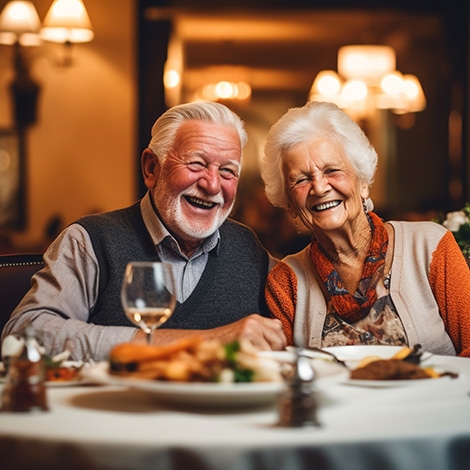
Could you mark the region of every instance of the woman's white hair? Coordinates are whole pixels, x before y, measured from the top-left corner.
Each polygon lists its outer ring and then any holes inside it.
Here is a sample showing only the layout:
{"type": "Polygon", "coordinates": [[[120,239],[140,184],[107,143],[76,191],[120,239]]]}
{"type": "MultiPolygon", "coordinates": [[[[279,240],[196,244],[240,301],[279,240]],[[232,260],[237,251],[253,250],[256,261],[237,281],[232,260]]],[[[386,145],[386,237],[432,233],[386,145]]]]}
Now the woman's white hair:
{"type": "Polygon", "coordinates": [[[239,136],[242,150],[247,141],[247,134],[245,130],[243,122],[238,115],[224,105],[214,102],[194,102],[177,105],[171,108],[161,115],[154,124],[151,131],[151,139],[148,147],[157,157],[162,164],[174,145],[177,132],[181,125],[186,122],[192,120],[197,120],[215,123],[232,127],[236,130],[239,136]]]}
{"type": "MultiPolygon", "coordinates": [[[[344,112],[334,104],[325,102],[310,102],[302,107],[292,108],[273,125],[268,133],[261,172],[267,198],[275,206],[288,209],[288,202],[284,175],[282,169],[284,153],[299,143],[306,143],[318,138],[334,141],[340,143],[362,182],[366,182],[369,187],[372,185],[377,165],[377,153],[359,126],[344,112]]],[[[372,201],[368,200],[369,210],[373,208],[372,201]]]]}

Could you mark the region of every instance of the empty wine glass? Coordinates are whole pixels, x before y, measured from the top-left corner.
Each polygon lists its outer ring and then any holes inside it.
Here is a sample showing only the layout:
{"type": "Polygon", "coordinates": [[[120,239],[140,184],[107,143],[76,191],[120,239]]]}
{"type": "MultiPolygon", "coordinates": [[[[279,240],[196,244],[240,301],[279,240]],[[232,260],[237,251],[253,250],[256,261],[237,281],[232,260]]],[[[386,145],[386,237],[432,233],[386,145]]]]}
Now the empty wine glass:
{"type": "Polygon", "coordinates": [[[172,314],[176,304],[174,281],[171,264],[159,262],[129,262],[126,267],[124,278],[122,286],[121,297],[122,304],[127,317],[136,325],[143,329],[147,334],[147,340],[150,345],[152,332],[163,324],[172,314]]]}

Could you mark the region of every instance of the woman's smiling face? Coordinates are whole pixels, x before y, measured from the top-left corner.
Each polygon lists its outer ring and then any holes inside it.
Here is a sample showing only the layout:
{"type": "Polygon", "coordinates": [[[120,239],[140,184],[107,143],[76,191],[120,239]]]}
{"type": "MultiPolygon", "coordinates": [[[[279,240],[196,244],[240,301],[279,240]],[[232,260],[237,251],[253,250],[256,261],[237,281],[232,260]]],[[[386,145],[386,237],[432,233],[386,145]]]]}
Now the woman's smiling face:
{"type": "Polygon", "coordinates": [[[322,233],[347,229],[349,225],[354,226],[354,222],[363,212],[362,200],[367,198],[369,193],[367,184],[361,182],[353,166],[346,156],[342,147],[338,142],[322,139],[316,139],[310,142],[300,143],[286,151],[283,157],[283,169],[286,179],[286,188],[290,207],[289,211],[291,215],[300,217],[301,221],[314,233],[322,233]]]}

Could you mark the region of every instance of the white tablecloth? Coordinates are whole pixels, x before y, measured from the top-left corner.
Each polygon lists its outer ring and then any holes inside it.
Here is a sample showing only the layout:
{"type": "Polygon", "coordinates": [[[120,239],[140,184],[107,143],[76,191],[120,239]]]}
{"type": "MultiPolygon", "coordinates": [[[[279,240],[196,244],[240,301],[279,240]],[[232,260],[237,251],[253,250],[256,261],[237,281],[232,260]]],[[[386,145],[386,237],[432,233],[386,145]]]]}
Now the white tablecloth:
{"type": "Polygon", "coordinates": [[[369,388],[340,384],[334,384],[317,393],[319,427],[283,428],[277,426],[278,412],[275,405],[253,409],[215,410],[185,409],[163,405],[150,393],[113,386],[81,386],[48,389],[49,412],[33,414],[0,413],[0,465],[1,469],[129,469],[212,469],[235,470],[265,469],[392,470],[470,470],[470,359],[436,357],[434,362],[461,371],[459,379],[443,379],[401,388],[369,388]]]}

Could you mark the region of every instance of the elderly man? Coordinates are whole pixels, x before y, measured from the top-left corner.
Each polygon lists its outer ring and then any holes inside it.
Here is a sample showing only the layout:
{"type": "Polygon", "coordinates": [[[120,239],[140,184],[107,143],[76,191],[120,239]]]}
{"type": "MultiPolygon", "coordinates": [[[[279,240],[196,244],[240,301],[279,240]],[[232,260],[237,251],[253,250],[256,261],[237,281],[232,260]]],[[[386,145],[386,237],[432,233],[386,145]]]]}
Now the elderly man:
{"type": "Polygon", "coordinates": [[[263,291],[268,271],[274,262],[249,228],[227,218],[234,204],[240,172],[242,151],[247,139],[242,120],[226,107],[217,103],[192,103],[172,107],[154,123],[150,144],[143,152],[141,159],[143,178],[148,191],[142,200],[127,208],[106,213],[86,216],[67,227],[50,246],[44,255],[45,267],[34,276],[32,288],[13,313],[3,332],[3,336],[20,332],[30,322],[49,353],[54,354],[63,349],[67,340],[73,339],[73,358],[106,359],[111,348],[120,342],[145,341],[145,333],[132,325],[125,315],[120,302],[120,290],[126,264],[133,260],[163,261],[172,264],[176,274],[177,306],[169,320],[152,335],[153,344],[164,344],[197,333],[208,339],[216,337],[226,341],[244,337],[262,349],[282,349],[285,345],[285,338],[279,321],[269,317],[264,301],[263,291]]]}

